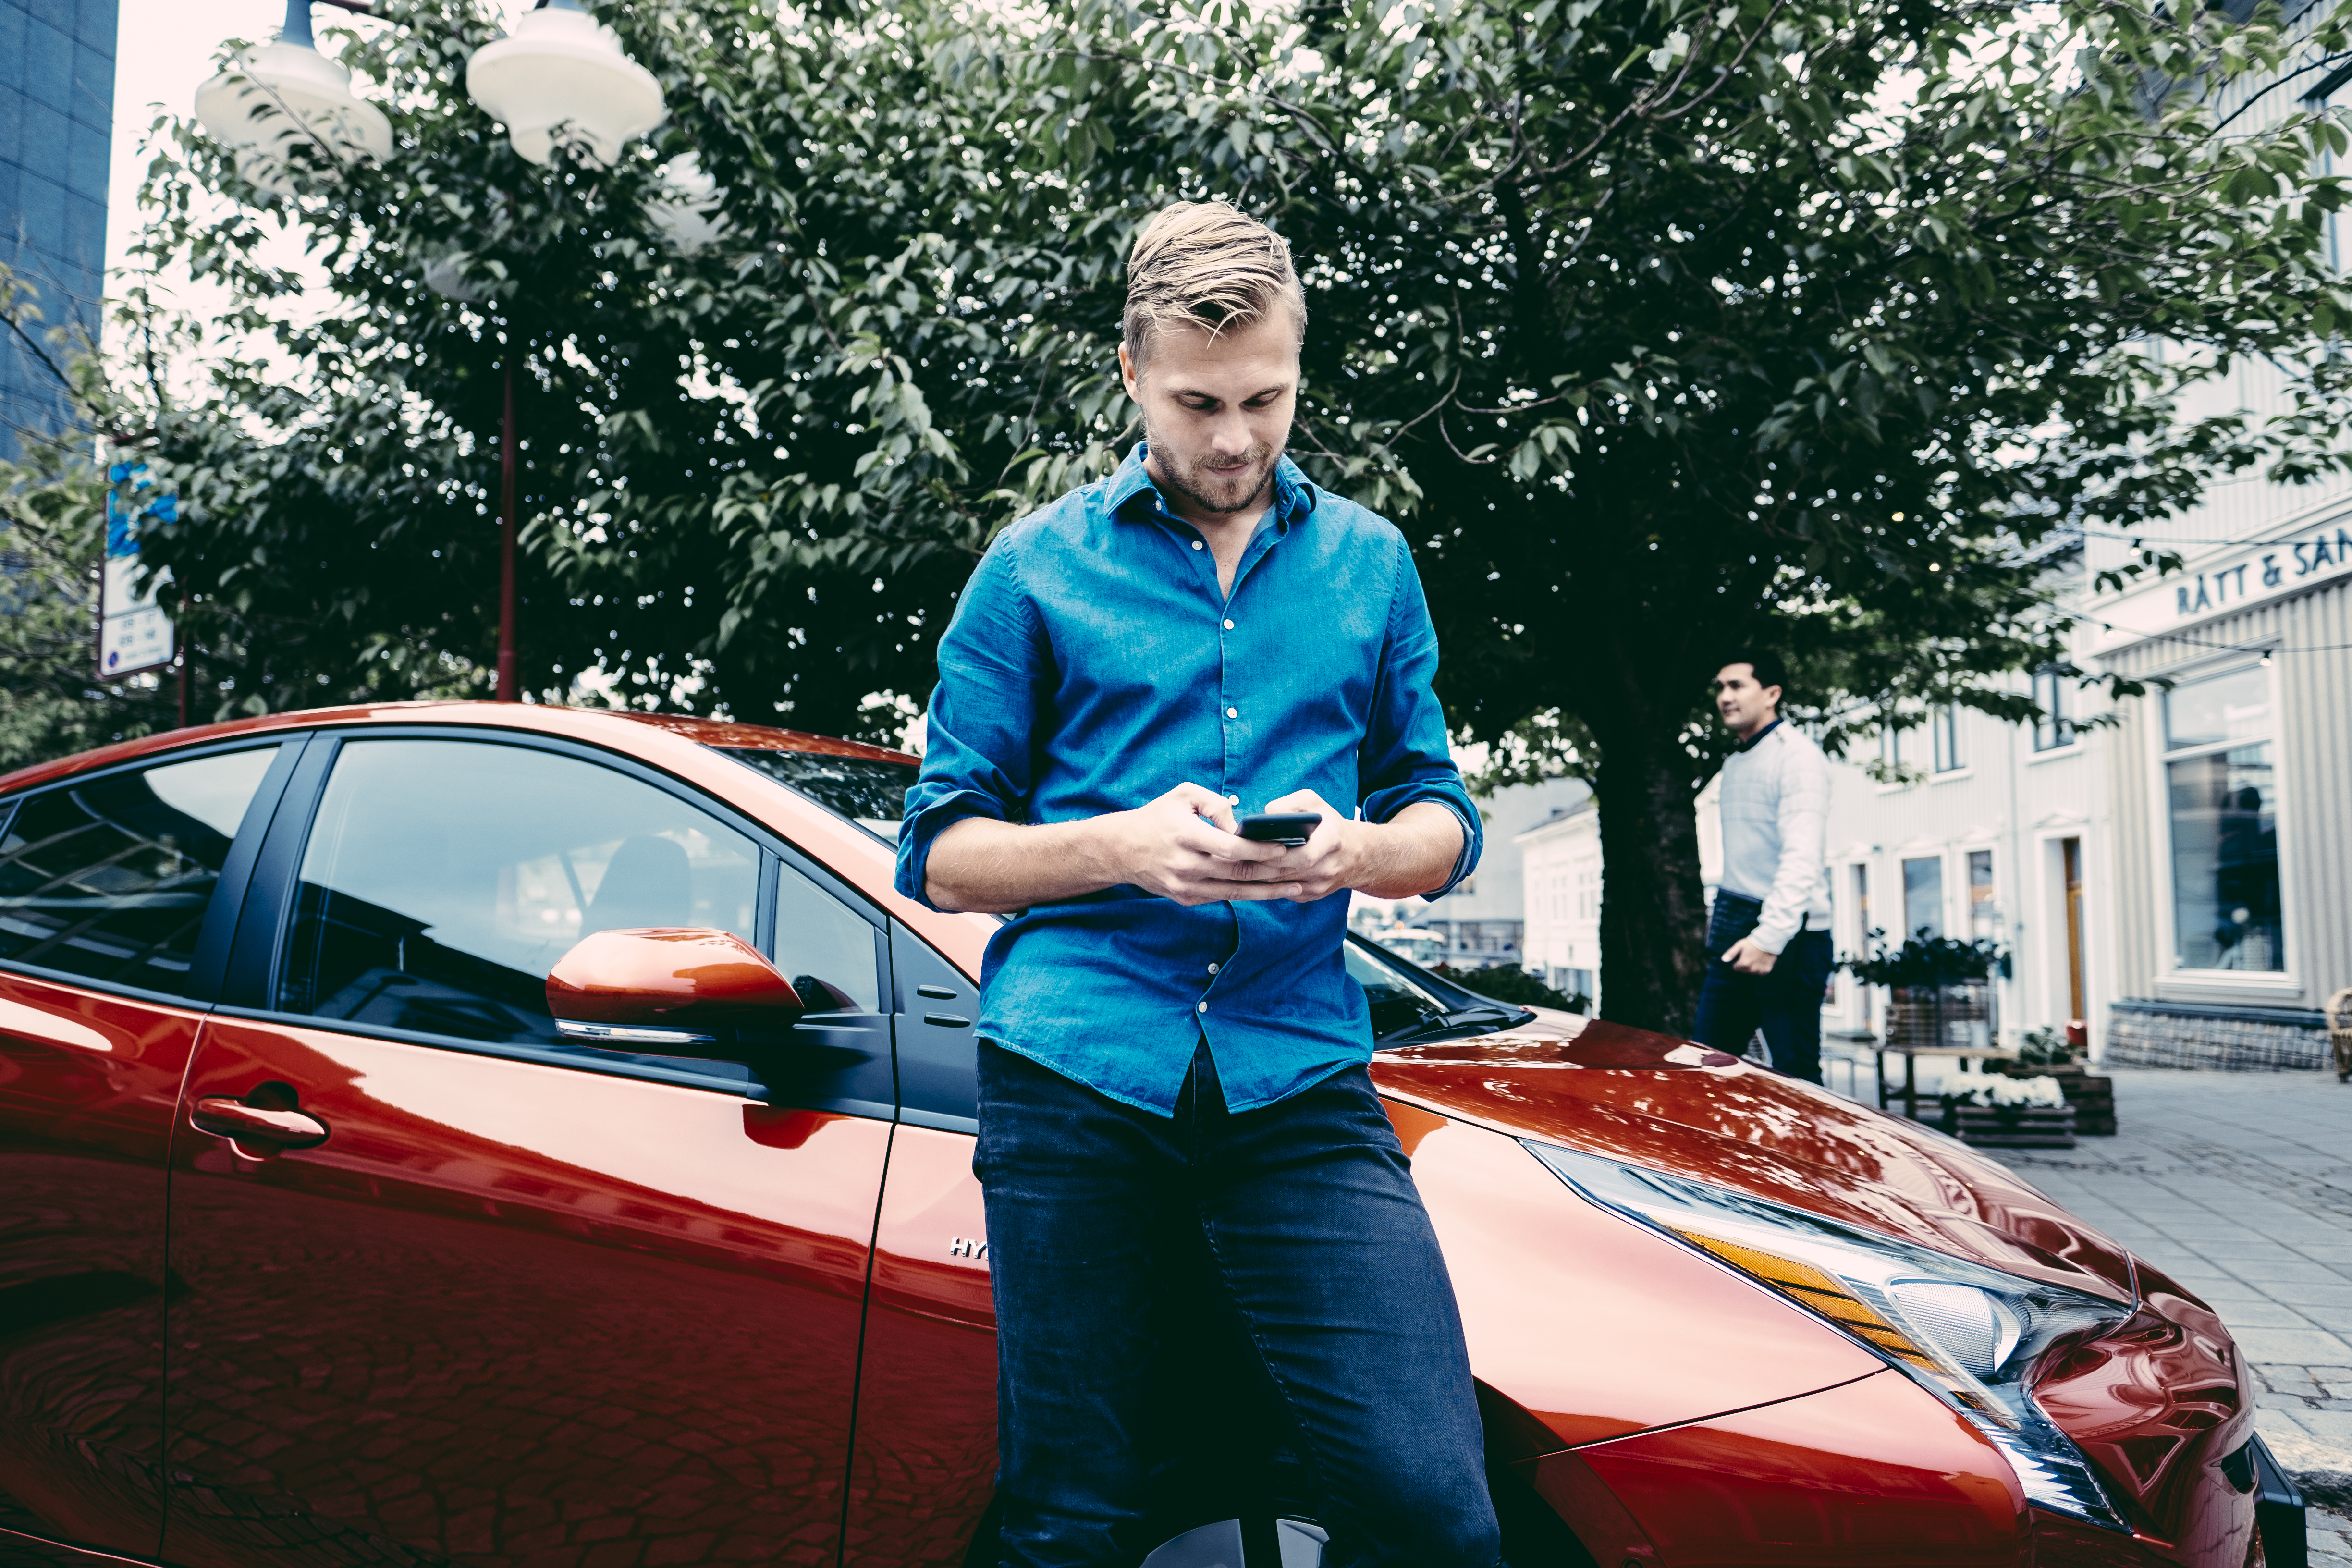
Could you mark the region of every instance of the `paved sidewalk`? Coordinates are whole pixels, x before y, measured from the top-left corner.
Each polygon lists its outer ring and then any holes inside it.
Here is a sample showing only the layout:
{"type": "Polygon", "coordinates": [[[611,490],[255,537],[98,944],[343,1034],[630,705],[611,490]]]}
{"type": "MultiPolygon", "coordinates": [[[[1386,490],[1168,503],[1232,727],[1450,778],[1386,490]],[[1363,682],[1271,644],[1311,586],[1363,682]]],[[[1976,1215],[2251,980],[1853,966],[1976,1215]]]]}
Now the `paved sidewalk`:
{"type": "Polygon", "coordinates": [[[2117,1137],[2084,1139],[2072,1151],[2000,1151],[1997,1155],[2063,1205],[2204,1297],[2230,1325],[2261,1386],[2256,1426],[2284,1466],[2297,1474],[2315,1502],[2336,1515],[2311,1514],[2314,1564],[2352,1565],[2352,1085],[2338,1085],[2331,1073],[2236,1073],[2116,1069],[2117,1137]]]}

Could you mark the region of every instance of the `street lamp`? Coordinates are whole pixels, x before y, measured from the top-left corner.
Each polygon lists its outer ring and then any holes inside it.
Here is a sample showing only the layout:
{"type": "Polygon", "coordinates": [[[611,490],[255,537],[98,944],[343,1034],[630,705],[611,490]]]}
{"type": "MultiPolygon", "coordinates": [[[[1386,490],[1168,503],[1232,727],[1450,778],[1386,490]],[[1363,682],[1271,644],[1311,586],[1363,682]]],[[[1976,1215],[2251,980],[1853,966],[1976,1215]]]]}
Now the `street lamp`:
{"type": "MultiPolygon", "coordinates": [[[[561,142],[601,165],[611,165],[625,143],[658,127],[667,113],[658,80],[627,56],[613,31],[596,23],[580,0],[542,0],[508,34],[477,50],[467,65],[466,89],[478,106],[508,126],[510,144],[527,162],[545,165],[561,142]]],[[[289,0],[280,37],[205,83],[197,92],[195,113],[208,133],[238,153],[240,168],[257,184],[286,196],[294,194],[284,174],[284,151],[304,138],[326,151],[338,170],[357,153],[383,161],[394,151],[391,126],[383,112],[351,92],[349,70],[320,55],[312,34],[310,0],[289,0]]],[[[499,701],[518,700],[516,555],[517,531],[514,342],[510,331],[503,374],[500,447],[500,611],[496,695],[499,701]]],[[[719,195],[698,168],[673,159],[670,184],[684,199],[653,216],[682,248],[693,249],[718,232],[708,211],[719,195]]],[[[455,298],[463,290],[462,267],[446,259],[426,270],[427,285],[455,298]]],[[[364,15],[364,0],[325,0],[364,15]]]]}
{"type": "Polygon", "coordinates": [[[285,197],[295,194],[286,176],[285,153],[305,140],[321,150],[337,167],[357,153],[383,161],[394,150],[391,125],[382,111],[352,92],[350,70],[322,56],[315,47],[308,0],[290,0],[280,37],[202,84],[195,96],[195,114],[207,132],[237,153],[239,169],[257,184],[285,197]]]}
{"type": "Polygon", "coordinates": [[[547,164],[562,132],[600,166],[612,164],[625,143],[656,128],[666,115],[663,96],[656,77],[625,55],[616,36],[589,16],[580,0],[541,0],[541,6],[519,19],[514,33],[478,49],[466,65],[467,91],[478,105],[507,126],[515,153],[535,164],[547,164]]]}

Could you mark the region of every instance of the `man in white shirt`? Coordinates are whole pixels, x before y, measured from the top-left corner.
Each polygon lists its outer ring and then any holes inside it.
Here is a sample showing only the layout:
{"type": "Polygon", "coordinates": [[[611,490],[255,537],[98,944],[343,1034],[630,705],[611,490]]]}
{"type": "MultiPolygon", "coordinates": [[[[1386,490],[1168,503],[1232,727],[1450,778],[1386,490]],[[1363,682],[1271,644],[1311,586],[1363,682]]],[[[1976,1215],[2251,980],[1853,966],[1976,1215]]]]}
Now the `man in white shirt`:
{"type": "Polygon", "coordinates": [[[1739,1056],[1759,1028],[1763,1031],[1776,1070],[1821,1083],[1819,1009],[1834,961],[1824,848],[1830,790],[1828,764],[1818,746],[1777,714],[1786,679],[1780,658],[1768,651],[1740,650],[1726,660],[1713,684],[1719,713],[1739,742],[1722,770],[1718,800],[1725,862],[1706,941],[1710,961],[1701,991],[1694,1036],[1700,1042],[1739,1056]]]}

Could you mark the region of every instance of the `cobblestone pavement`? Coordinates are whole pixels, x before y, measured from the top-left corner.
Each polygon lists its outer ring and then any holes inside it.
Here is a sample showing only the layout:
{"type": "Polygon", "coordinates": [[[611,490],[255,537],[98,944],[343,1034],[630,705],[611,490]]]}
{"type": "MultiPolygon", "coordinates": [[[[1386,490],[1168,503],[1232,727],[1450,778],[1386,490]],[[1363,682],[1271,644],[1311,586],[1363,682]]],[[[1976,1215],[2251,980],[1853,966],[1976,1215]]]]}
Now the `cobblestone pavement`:
{"type": "Polygon", "coordinates": [[[2311,1499],[2312,1562],[2331,1568],[2352,1568],[2352,1085],[2338,1085],[2331,1073],[2238,1073],[2116,1068],[2118,1136],[2084,1139],[2072,1151],[2001,1151],[1999,1156],[2059,1201],[2202,1296],[2228,1323],[2260,1382],[2257,1426],[2284,1466],[2298,1475],[2311,1499]]]}

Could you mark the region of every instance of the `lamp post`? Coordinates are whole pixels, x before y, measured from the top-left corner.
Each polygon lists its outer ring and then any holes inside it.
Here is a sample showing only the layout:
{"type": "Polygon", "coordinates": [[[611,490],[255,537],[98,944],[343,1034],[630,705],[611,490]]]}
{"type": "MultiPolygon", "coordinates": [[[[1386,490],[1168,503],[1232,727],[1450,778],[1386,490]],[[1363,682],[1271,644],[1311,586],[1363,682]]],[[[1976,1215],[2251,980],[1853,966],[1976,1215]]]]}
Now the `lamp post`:
{"type": "MultiPolygon", "coordinates": [[[[577,0],[541,0],[508,34],[477,50],[466,66],[466,89],[478,107],[507,125],[511,146],[526,161],[545,166],[560,143],[598,165],[610,165],[625,144],[656,128],[667,114],[659,84],[577,0]]],[[[207,132],[236,152],[247,178],[286,197],[296,194],[286,175],[287,152],[307,141],[339,171],[361,155],[382,162],[393,153],[392,125],[381,110],[352,92],[350,71],[318,52],[310,19],[312,0],[289,0],[280,37],[205,83],[196,95],[195,112],[207,132]]],[[[516,559],[518,529],[515,359],[521,347],[509,321],[502,374],[500,437],[500,573],[496,696],[499,701],[519,700],[516,559]]],[[[673,159],[666,173],[682,197],[653,216],[684,247],[697,247],[718,231],[709,213],[718,195],[699,171],[673,159]]],[[[427,284],[453,297],[463,293],[462,277],[454,274],[444,287],[427,268],[427,284]]],[[[361,0],[323,0],[367,15],[361,0]]]]}

